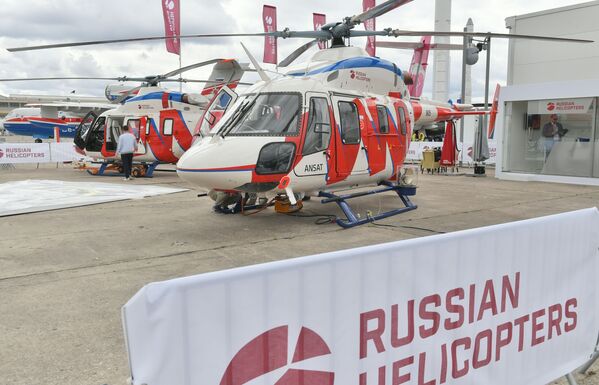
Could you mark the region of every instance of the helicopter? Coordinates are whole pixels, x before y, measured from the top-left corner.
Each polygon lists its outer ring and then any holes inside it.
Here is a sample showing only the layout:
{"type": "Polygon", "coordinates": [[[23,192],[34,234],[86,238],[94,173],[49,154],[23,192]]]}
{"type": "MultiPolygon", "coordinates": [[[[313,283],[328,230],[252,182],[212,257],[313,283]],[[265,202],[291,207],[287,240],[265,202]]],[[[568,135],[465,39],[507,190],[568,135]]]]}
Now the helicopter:
{"type": "Polygon", "coordinates": [[[232,99],[232,94],[247,66],[232,59],[213,59],[174,70],[164,75],[150,76],[143,78],[116,78],[121,81],[143,81],[142,85],[134,88],[125,86],[111,85],[106,87],[106,97],[113,102],[122,103],[118,107],[99,114],[91,111],[84,117],[75,134],[74,142],[78,151],[89,157],[102,160],[102,164],[98,170],[94,169],[89,173],[101,176],[111,166],[119,167],[119,161],[115,154],[117,142],[123,127],[127,126],[139,141],[134,158],[136,165],[133,170],[133,176],[152,176],[155,167],[161,163],[175,163],[183,153],[191,146],[194,134],[199,136],[209,130],[210,121],[203,127],[197,124],[208,105],[212,105],[214,119],[227,108],[232,99]],[[207,83],[199,95],[166,90],[158,85],[166,81],[199,82],[207,83]],[[214,63],[212,74],[208,80],[168,79],[185,71],[214,63]]]}
{"type": "MultiPolygon", "coordinates": [[[[444,102],[411,98],[408,87],[413,80],[391,61],[368,55],[365,50],[347,44],[352,37],[381,36],[474,36],[533,39],[578,42],[591,42],[584,40],[524,35],[466,32],[406,31],[388,28],[381,31],[361,31],[353,28],[369,19],[382,15],[412,0],[388,0],[360,14],[345,18],[340,22],[325,24],[319,31],[292,31],[287,28],[281,31],[253,33],[182,35],[178,38],[204,38],[234,36],[271,36],[283,38],[308,38],[313,40],[296,49],[285,62],[285,67],[276,78],[269,76],[248,50],[244,48],[261,80],[241,93],[207,135],[198,140],[177,161],[177,171],[180,177],[199,188],[207,190],[216,201],[215,210],[226,213],[266,207],[273,201],[277,212],[289,212],[301,209],[301,197],[316,196],[323,198],[322,203],[336,203],[347,218],[336,218],[336,223],[346,229],[416,209],[409,197],[415,195],[416,189],[403,166],[414,126],[441,122],[451,122],[468,115],[480,115],[488,112],[475,110],[469,105],[454,105],[444,102]],[[349,205],[348,200],[366,195],[390,192],[396,192],[404,207],[360,218],[349,205]],[[330,48],[316,52],[306,63],[290,66],[291,62],[320,41],[330,41],[330,48]],[[353,189],[377,186],[366,192],[353,189]]],[[[9,49],[15,51],[163,39],[164,37],[139,38],[57,44],[9,49]]]]}

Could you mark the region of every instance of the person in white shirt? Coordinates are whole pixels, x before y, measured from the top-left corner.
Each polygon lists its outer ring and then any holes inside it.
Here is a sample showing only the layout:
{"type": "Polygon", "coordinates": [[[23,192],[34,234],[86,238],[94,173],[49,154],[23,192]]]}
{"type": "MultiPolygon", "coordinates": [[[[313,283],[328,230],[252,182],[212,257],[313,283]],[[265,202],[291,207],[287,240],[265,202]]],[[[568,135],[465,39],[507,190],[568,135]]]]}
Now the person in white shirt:
{"type": "Polygon", "coordinates": [[[123,129],[123,133],[119,136],[118,143],[116,151],[116,156],[120,155],[122,162],[125,176],[123,180],[131,180],[131,171],[132,167],[133,155],[137,150],[137,139],[133,134],[129,132],[129,127],[124,125],[123,129]]]}

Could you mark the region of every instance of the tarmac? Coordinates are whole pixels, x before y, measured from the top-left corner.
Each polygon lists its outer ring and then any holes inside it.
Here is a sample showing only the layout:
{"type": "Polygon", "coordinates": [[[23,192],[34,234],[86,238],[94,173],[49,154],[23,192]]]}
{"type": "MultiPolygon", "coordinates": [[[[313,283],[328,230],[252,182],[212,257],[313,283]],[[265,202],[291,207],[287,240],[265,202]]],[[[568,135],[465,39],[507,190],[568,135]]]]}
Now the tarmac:
{"type": "MultiPolygon", "coordinates": [[[[212,201],[195,190],[169,195],[0,218],[0,385],[62,384],[124,385],[129,377],[128,366],[120,315],[120,307],[146,283],[242,266],[489,225],[514,221],[584,208],[599,206],[599,187],[545,183],[501,181],[493,177],[491,169],[487,169],[487,177],[420,175],[418,193],[412,200],[419,206],[417,210],[345,231],[333,223],[318,224],[329,216],[341,214],[335,206],[322,204],[315,198],[306,202],[303,210],[295,216],[279,214],[270,209],[249,216],[216,214],[211,210],[212,201]]],[[[18,166],[14,169],[0,169],[0,182],[31,179],[146,184],[191,188],[172,172],[157,172],[154,178],[127,182],[115,177],[97,177],[73,169],[73,165],[18,166]]],[[[396,207],[399,200],[391,193],[357,199],[354,204],[364,214],[368,209],[375,213],[396,207]]],[[[575,375],[580,385],[599,384],[597,362],[586,375],[575,375]]],[[[565,379],[553,383],[566,384],[565,379]]]]}

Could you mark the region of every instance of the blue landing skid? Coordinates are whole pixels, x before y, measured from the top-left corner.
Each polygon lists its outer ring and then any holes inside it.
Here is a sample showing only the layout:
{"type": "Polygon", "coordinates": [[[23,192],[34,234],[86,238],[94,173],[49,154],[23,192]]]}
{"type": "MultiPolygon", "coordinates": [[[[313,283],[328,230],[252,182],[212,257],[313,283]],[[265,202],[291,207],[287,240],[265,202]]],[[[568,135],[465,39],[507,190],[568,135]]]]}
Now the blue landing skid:
{"type": "Polygon", "coordinates": [[[154,162],[150,165],[149,166],[147,170],[146,169],[145,177],[153,177],[153,173],[156,168],[159,164],[159,162],[157,161],[155,162],[154,162]]]}
{"type": "Polygon", "coordinates": [[[98,176],[103,176],[106,169],[110,163],[104,162],[103,162],[98,170],[98,172],[96,173],[91,172],[93,171],[87,170],[88,174],[98,176]]]}
{"type": "MultiPolygon", "coordinates": [[[[96,176],[108,176],[108,174],[105,174],[107,167],[114,163],[104,162],[103,162],[96,173],[91,172],[93,171],[87,170],[88,174],[96,176]]],[[[161,163],[157,161],[149,165],[145,173],[144,177],[150,178],[153,177],[153,173],[158,165],[161,163]]],[[[118,173],[110,175],[111,176],[123,176],[123,173],[118,173]]]]}
{"type": "Polygon", "coordinates": [[[414,196],[416,193],[416,187],[409,187],[399,186],[389,182],[383,182],[380,184],[386,186],[379,189],[338,196],[331,193],[320,192],[318,197],[326,197],[320,203],[328,203],[333,202],[337,203],[345,215],[347,219],[340,218],[336,218],[336,223],[343,228],[349,228],[372,222],[416,209],[418,207],[410,201],[409,196],[414,196]],[[358,197],[382,193],[388,191],[395,191],[405,206],[401,208],[389,211],[373,216],[370,215],[360,220],[348,203],[347,200],[358,197]]]}

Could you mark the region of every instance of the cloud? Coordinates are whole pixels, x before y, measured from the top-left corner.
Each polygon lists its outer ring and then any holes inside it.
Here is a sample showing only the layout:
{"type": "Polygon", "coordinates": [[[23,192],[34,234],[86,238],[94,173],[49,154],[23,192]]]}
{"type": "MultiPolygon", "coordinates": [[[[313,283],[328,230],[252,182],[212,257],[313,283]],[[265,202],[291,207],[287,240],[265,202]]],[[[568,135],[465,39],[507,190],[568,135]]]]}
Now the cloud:
{"type": "MultiPolygon", "coordinates": [[[[8,47],[78,41],[162,35],[164,30],[160,1],[136,0],[3,0],[3,21],[0,25],[0,47],[8,47]]],[[[166,52],[162,41],[72,48],[16,53],[0,52],[0,77],[65,76],[141,76],[164,73],[179,67],[179,57],[166,52]]],[[[194,34],[212,32],[262,32],[262,2],[243,0],[181,0],[182,20],[181,25],[182,33],[194,34]]],[[[468,0],[453,0],[452,21],[454,30],[461,30],[470,16],[474,21],[476,30],[506,32],[504,18],[511,16],[574,3],[579,0],[529,0],[525,2],[513,0],[491,0],[474,3],[468,0]]],[[[270,0],[266,3],[277,6],[279,29],[286,27],[299,30],[312,30],[312,12],[326,13],[329,23],[361,12],[361,0],[349,0],[342,3],[326,1],[306,0],[300,1],[270,0]]],[[[182,41],[182,61],[185,65],[217,57],[233,57],[248,61],[238,41],[243,41],[258,59],[262,58],[263,39],[255,37],[242,38],[188,39],[182,41]]],[[[412,2],[377,19],[377,27],[419,30],[432,30],[434,22],[434,0],[420,0],[412,2]]],[[[0,93],[33,92],[37,93],[60,94],[76,89],[78,93],[102,95],[106,82],[98,81],[0,83],[0,93]]],[[[507,67],[507,43],[493,40],[491,80],[505,81],[507,67]]],[[[474,98],[482,99],[485,55],[482,53],[479,63],[472,68],[474,98]]],[[[460,54],[452,54],[451,96],[459,95],[461,67],[460,54]]],[[[408,68],[411,53],[380,49],[379,54],[397,63],[400,68],[408,68]]],[[[306,40],[279,40],[279,59],[284,58],[306,40]]],[[[211,68],[200,68],[184,75],[191,78],[206,78],[211,68]]],[[[430,93],[432,65],[426,78],[425,93],[430,93]]],[[[200,90],[198,84],[183,85],[183,89],[191,92],[200,90]]],[[[365,44],[365,39],[353,39],[351,44],[361,46],[365,44]]],[[[400,40],[413,41],[417,38],[406,38],[400,40]]],[[[309,57],[307,52],[300,60],[309,57]]]]}

